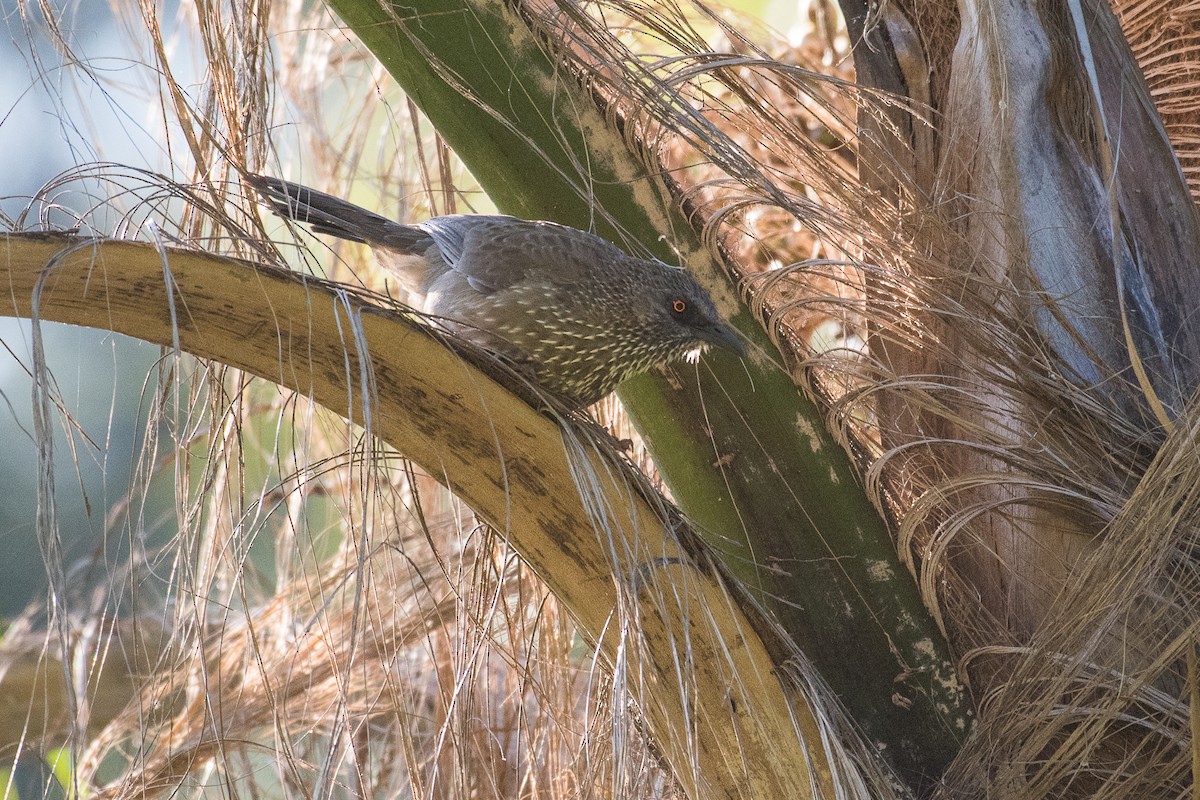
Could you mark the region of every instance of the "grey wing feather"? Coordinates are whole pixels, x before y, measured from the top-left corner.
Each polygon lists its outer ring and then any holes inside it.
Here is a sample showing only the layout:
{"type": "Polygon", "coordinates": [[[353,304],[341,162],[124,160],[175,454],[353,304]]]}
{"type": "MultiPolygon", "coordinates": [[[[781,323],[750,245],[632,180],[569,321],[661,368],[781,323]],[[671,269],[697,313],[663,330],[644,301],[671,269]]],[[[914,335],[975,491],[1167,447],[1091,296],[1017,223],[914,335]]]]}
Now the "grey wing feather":
{"type": "Polygon", "coordinates": [[[556,284],[571,284],[586,279],[599,260],[623,259],[627,257],[614,246],[597,236],[557,224],[496,215],[449,215],[430,219],[418,225],[436,244],[447,266],[465,276],[475,291],[490,293],[513,286],[531,275],[556,284]]]}
{"type": "Polygon", "coordinates": [[[429,219],[417,225],[436,243],[444,262],[449,268],[461,271],[470,279],[475,279],[492,291],[504,286],[488,283],[478,262],[480,254],[479,246],[482,241],[485,252],[488,247],[488,231],[520,222],[517,218],[504,216],[472,215],[446,215],[429,219]],[[464,264],[464,255],[468,256],[464,264]]]}

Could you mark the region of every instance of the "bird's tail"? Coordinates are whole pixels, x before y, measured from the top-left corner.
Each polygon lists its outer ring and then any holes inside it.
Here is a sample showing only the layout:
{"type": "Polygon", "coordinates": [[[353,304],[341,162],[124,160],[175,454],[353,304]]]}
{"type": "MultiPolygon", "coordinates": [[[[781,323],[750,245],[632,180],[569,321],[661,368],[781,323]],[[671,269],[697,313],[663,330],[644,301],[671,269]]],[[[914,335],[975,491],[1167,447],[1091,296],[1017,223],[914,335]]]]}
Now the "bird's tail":
{"type": "Polygon", "coordinates": [[[397,251],[418,254],[433,243],[428,234],[416,227],[395,222],[337,197],[296,184],[267,176],[248,174],[244,179],[259,192],[277,214],[296,221],[309,224],[314,232],[332,235],[346,240],[387,247],[397,251]]]}

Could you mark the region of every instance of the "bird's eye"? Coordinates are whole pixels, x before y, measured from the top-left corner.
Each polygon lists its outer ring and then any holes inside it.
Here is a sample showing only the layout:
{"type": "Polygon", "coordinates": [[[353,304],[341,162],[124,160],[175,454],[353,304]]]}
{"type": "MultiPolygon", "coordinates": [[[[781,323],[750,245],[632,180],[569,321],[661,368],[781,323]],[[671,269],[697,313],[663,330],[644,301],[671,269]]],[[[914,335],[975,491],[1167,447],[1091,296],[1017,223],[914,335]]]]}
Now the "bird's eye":
{"type": "Polygon", "coordinates": [[[687,305],[685,301],[681,299],[675,299],[670,306],[675,314],[683,314],[687,309],[687,305]]]}

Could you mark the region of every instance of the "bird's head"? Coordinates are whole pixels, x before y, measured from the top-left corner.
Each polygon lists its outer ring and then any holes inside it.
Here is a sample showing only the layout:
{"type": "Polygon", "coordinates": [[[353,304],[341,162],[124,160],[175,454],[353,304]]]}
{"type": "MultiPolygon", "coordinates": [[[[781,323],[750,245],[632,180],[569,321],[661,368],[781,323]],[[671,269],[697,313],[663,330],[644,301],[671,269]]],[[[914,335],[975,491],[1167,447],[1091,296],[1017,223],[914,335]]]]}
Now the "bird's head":
{"type": "Polygon", "coordinates": [[[746,355],[745,349],[735,330],[721,319],[710,296],[693,278],[681,269],[664,267],[666,278],[660,287],[648,287],[644,298],[660,329],[684,357],[693,363],[708,346],[722,347],[742,357],[746,355]]]}

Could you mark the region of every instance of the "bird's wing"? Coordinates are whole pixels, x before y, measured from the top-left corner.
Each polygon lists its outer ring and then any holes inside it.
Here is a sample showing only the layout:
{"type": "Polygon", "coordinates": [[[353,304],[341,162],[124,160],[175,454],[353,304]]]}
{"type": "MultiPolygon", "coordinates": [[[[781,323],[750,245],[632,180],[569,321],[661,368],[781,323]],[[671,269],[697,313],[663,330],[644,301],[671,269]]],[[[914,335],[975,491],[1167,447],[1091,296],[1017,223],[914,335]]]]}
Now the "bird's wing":
{"type": "Polygon", "coordinates": [[[600,262],[612,262],[627,258],[623,252],[601,238],[585,232],[552,223],[528,221],[513,217],[477,215],[450,215],[430,219],[418,225],[437,245],[447,266],[464,275],[476,291],[490,293],[502,290],[531,278],[554,284],[568,285],[586,280],[600,262]]]}

